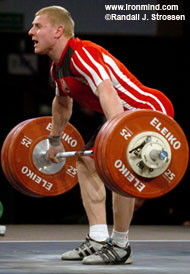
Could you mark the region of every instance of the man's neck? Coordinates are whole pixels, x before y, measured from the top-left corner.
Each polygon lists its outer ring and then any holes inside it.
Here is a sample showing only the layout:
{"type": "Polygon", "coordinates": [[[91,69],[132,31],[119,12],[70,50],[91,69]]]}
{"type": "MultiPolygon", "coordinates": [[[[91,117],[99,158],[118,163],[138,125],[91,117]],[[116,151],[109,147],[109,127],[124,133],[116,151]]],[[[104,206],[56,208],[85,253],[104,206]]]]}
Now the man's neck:
{"type": "Polygon", "coordinates": [[[65,38],[64,36],[64,38],[58,41],[57,42],[51,52],[48,54],[51,59],[57,64],[58,64],[60,59],[62,55],[62,53],[66,46],[70,38],[65,38]]]}

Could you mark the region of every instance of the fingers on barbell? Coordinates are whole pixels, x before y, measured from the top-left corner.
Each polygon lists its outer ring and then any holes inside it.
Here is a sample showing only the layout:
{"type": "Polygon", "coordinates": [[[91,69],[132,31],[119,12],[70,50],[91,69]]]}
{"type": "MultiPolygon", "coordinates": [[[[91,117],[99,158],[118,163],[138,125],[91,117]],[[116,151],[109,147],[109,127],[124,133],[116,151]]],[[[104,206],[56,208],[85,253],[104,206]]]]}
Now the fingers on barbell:
{"type": "Polygon", "coordinates": [[[54,163],[59,163],[65,161],[65,159],[63,158],[57,157],[58,153],[60,153],[64,151],[64,147],[61,145],[58,147],[50,146],[46,154],[45,155],[45,160],[50,161],[54,163]]]}

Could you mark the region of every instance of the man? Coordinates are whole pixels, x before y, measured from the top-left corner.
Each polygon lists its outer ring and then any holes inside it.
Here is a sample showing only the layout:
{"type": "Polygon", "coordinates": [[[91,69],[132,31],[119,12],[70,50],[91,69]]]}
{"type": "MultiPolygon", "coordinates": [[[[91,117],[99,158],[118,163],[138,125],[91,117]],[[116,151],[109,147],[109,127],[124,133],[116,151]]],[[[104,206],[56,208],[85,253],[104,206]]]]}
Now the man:
{"type": "MultiPolygon", "coordinates": [[[[123,64],[102,47],[89,41],[83,41],[78,38],[74,38],[74,23],[68,11],[62,7],[56,6],[51,6],[42,9],[36,13],[33,23],[33,27],[30,29],[29,33],[34,43],[34,50],[36,54],[47,54],[52,60],[51,73],[56,85],[56,94],[52,104],[52,129],[49,138],[50,147],[48,153],[50,159],[55,162],[57,161],[55,155],[63,150],[61,142],[61,134],[70,118],[72,113],[72,100],[74,99],[83,106],[95,111],[105,114],[106,119],[110,119],[124,111],[135,109],[148,109],[157,110],[173,117],[173,108],[171,103],[166,96],[159,91],[146,87],[139,82],[127,69],[123,64]]],[[[93,158],[89,157],[80,157],[77,162],[77,170],[83,203],[89,222],[89,234],[84,242],[80,247],[62,254],[62,260],[82,260],[84,264],[125,264],[132,263],[131,249],[128,240],[128,232],[134,209],[134,198],[123,197],[113,192],[113,214],[114,226],[111,238],[109,236],[106,221],[106,216],[105,203],[106,197],[105,188],[96,171],[93,158]]],[[[84,149],[89,149],[93,147],[94,140],[98,131],[95,134],[86,145],[84,149]]]]}

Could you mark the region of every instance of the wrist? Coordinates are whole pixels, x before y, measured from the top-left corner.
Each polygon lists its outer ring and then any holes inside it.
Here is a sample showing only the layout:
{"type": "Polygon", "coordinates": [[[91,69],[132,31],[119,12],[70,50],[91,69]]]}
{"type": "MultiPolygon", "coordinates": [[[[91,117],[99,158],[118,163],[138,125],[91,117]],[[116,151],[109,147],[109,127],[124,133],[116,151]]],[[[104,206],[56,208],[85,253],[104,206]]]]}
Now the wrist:
{"type": "Polygon", "coordinates": [[[49,142],[51,146],[59,146],[61,143],[61,136],[54,136],[50,134],[48,137],[49,142]]]}

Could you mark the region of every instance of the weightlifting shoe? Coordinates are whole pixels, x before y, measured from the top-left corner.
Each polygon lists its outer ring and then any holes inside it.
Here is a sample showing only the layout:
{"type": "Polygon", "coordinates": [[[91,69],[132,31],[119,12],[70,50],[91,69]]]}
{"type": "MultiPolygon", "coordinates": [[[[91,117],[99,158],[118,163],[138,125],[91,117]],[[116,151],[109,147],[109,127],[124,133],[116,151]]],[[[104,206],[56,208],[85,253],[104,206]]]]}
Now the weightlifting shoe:
{"type": "Polygon", "coordinates": [[[90,238],[89,235],[87,235],[85,241],[77,248],[70,251],[68,251],[62,254],[61,259],[64,260],[83,260],[84,257],[94,254],[96,251],[101,249],[106,242],[98,242],[90,238]]]}
{"type": "Polygon", "coordinates": [[[110,237],[107,242],[101,249],[97,251],[92,255],[88,256],[83,259],[82,263],[88,265],[100,265],[109,264],[113,265],[120,264],[130,264],[133,262],[132,255],[131,246],[130,248],[129,242],[125,248],[118,246],[110,237]]]}

